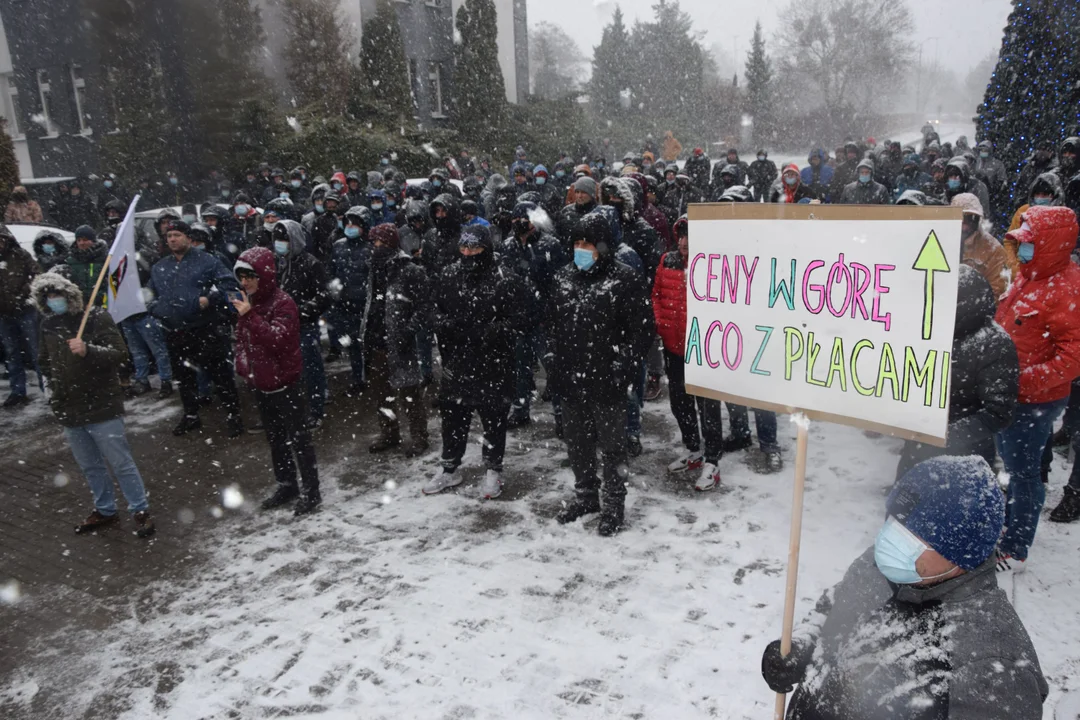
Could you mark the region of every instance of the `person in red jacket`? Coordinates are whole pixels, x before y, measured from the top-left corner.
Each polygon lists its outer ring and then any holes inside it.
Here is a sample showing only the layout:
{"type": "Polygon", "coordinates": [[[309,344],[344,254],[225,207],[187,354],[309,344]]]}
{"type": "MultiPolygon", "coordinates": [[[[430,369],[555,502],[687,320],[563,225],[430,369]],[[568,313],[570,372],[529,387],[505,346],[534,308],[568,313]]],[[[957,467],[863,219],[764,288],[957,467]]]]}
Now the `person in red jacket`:
{"type": "Polygon", "coordinates": [[[1012,425],[997,435],[997,443],[1009,480],[1006,531],[999,545],[999,569],[1012,569],[1025,561],[1034,538],[1045,496],[1045,487],[1040,476],[1040,459],[1052,432],[1054,423],[1066,407],[1073,380],[1080,376],[1080,318],[1075,311],[1080,298],[1080,268],[1070,260],[1080,229],[1074,212],[1068,208],[1033,206],[1024,213],[1021,227],[1005,236],[1017,244],[1020,273],[1000,302],[995,319],[1013,339],[1020,362],[1019,397],[1012,425]]]}
{"type": "Polygon", "coordinates": [[[678,248],[663,255],[657,271],[652,293],[652,299],[657,331],[664,344],[664,364],[669,383],[670,406],[680,429],[687,454],[669,465],[669,472],[680,473],[701,469],[701,475],[694,486],[699,491],[712,490],[720,484],[720,475],[717,465],[722,451],[722,413],[720,401],[687,395],[684,384],[685,364],[684,358],[687,315],[686,286],[686,272],[688,252],[688,219],[684,214],[675,224],[674,229],[678,248]],[[700,449],[704,435],[704,454],[700,449]]]}
{"type": "Polygon", "coordinates": [[[270,447],[277,488],[274,494],[262,503],[263,510],[278,507],[300,496],[294,508],[295,516],[310,513],[321,503],[316,457],[310,434],[305,423],[307,413],[301,379],[303,367],[299,330],[299,313],[295,302],[278,287],[274,254],[268,248],[252,248],[241,254],[233,270],[244,292],[231,300],[239,315],[236,331],[236,372],[252,386],[270,447]],[[297,484],[297,464],[303,488],[302,496],[297,484]]]}

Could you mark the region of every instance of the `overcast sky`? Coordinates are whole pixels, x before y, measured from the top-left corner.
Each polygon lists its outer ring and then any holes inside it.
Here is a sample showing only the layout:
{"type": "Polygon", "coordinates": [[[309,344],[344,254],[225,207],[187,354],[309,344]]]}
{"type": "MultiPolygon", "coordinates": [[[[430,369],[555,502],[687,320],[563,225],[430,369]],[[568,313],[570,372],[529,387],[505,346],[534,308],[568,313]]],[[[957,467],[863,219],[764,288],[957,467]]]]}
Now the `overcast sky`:
{"type": "MultiPolygon", "coordinates": [[[[997,51],[1011,6],[1010,0],[908,0],[915,19],[915,35],[911,40],[917,45],[926,39],[937,36],[941,40],[924,43],[924,63],[934,60],[935,45],[940,45],[938,58],[943,63],[951,63],[961,77],[989,53],[997,51]]],[[[732,47],[737,44],[740,73],[756,20],[761,19],[768,40],[778,27],[778,12],[787,5],[787,0],[680,0],[681,7],[691,15],[705,34],[704,43],[706,47],[718,42],[729,56],[724,64],[729,66],[732,47]]],[[[593,47],[599,43],[603,26],[608,23],[616,5],[621,6],[630,27],[636,19],[651,20],[651,8],[656,0],[528,0],[527,11],[530,25],[544,21],[559,25],[578,42],[585,54],[591,58],[593,47]]],[[[768,50],[771,56],[778,54],[778,48],[771,42],[768,50]]]]}

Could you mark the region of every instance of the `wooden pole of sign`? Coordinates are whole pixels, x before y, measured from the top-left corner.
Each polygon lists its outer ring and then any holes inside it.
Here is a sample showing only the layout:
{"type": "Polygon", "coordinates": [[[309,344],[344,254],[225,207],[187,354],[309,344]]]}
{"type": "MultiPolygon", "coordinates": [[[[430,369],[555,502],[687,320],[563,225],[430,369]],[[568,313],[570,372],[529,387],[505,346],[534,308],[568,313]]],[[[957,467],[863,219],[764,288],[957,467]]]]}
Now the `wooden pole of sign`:
{"type": "Polygon", "coordinates": [[[93,306],[103,280],[108,271],[111,262],[112,254],[110,251],[105,261],[96,282],[90,298],[84,298],[85,304],[84,313],[75,339],[81,339],[87,323],[89,314],[93,306]]]}
{"type": "MultiPolygon", "coordinates": [[[[785,604],[781,645],[781,656],[788,656],[792,649],[792,640],[800,548],[807,455],[809,420],[805,415],[799,415],[796,420],[798,429],[797,438],[795,476],[790,534],[785,604]]],[[[776,693],[774,720],[783,720],[785,714],[786,694],[776,693]]]]}

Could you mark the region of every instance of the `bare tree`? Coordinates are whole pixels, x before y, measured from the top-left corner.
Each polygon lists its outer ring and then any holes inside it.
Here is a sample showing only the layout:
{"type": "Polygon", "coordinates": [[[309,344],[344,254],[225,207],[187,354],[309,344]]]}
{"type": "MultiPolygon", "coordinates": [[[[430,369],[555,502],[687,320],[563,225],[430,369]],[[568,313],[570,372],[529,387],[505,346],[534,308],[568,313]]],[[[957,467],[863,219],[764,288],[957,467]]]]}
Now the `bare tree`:
{"type": "Polygon", "coordinates": [[[812,85],[822,105],[833,117],[854,106],[865,111],[871,111],[882,97],[892,94],[897,83],[903,81],[903,72],[912,60],[914,46],[906,39],[912,36],[914,25],[906,0],[794,0],[780,13],[781,27],[775,45],[786,49],[780,56],[781,75],[797,78],[812,85]]]}
{"type": "Polygon", "coordinates": [[[575,91],[581,87],[586,79],[588,60],[574,40],[559,26],[546,22],[540,22],[529,30],[529,65],[532,72],[531,82],[533,94],[546,99],[557,99],[575,91]]]}

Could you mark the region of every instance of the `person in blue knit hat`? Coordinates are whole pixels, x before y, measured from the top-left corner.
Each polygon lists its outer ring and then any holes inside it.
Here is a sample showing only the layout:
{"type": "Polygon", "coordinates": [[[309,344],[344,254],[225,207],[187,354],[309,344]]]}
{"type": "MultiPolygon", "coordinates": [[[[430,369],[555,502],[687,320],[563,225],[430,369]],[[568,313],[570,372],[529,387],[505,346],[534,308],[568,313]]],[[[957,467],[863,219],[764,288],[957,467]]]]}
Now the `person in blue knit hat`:
{"type": "Polygon", "coordinates": [[[781,658],[779,640],[768,645],[762,658],[762,673],[775,692],[789,693],[798,685],[786,716],[788,720],[859,719],[1039,720],[1048,689],[1029,635],[996,580],[994,551],[1004,526],[1005,499],[993,472],[981,456],[943,456],[917,464],[896,483],[886,502],[886,518],[873,546],[855,560],[840,583],[823,595],[809,621],[795,631],[791,654],[781,658]]]}

